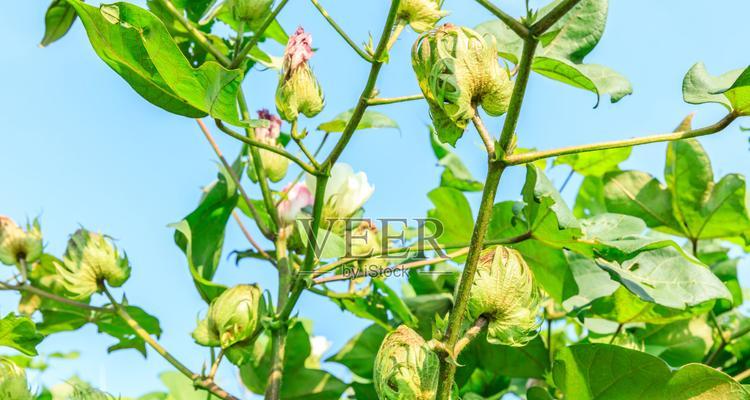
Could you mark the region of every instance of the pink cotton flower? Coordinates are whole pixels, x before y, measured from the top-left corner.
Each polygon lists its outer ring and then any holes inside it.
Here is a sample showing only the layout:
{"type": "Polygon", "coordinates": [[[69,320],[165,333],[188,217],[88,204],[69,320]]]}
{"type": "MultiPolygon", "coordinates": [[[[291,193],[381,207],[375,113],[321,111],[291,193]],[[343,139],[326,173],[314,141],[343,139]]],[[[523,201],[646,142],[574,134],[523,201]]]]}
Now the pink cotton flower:
{"type": "Polygon", "coordinates": [[[265,128],[255,128],[255,134],[258,139],[266,142],[275,143],[278,138],[280,134],[280,129],[282,121],[278,116],[272,114],[266,109],[262,109],[257,112],[259,119],[263,119],[269,121],[269,126],[265,128]]]}
{"type": "Polygon", "coordinates": [[[287,185],[282,191],[282,196],[286,197],[279,203],[278,208],[279,217],[284,224],[289,225],[295,222],[302,209],[312,205],[314,201],[313,195],[307,187],[305,183],[301,182],[290,187],[291,184],[287,185]]]}
{"type": "Polygon", "coordinates": [[[312,38],[311,34],[305,32],[302,27],[298,27],[294,34],[290,38],[287,44],[284,54],[284,69],[289,73],[305,63],[313,56],[312,43],[312,38]]]}

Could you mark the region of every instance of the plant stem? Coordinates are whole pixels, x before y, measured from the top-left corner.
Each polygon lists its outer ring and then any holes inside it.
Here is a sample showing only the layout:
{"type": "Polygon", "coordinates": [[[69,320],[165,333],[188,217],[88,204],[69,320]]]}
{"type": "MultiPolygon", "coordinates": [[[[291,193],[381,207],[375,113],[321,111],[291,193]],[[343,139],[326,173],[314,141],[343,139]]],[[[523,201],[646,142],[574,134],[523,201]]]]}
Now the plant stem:
{"type": "Polygon", "coordinates": [[[367,101],[368,106],[380,105],[384,105],[410,101],[421,100],[425,97],[421,94],[414,94],[416,95],[411,95],[395,97],[391,98],[372,98],[367,101]]]}
{"type": "Polygon", "coordinates": [[[378,45],[374,54],[371,68],[364,88],[348,122],[342,133],[342,137],[338,141],[326,160],[322,165],[324,169],[328,169],[336,162],[351,138],[363,116],[373,92],[378,76],[383,64],[382,58],[387,49],[387,43],[389,42],[392,32],[400,2],[400,0],[392,0],[390,9],[378,45]]]}
{"type": "Polygon", "coordinates": [[[247,144],[252,148],[258,148],[278,154],[288,159],[301,167],[306,172],[313,174],[317,171],[314,168],[282,148],[267,144],[253,139],[237,132],[228,127],[220,120],[215,120],[217,126],[221,131],[234,138],[247,144]]]}
{"type": "Polygon", "coordinates": [[[531,67],[538,42],[535,38],[529,38],[524,43],[522,54],[519,63],[518,72],[508,110],[500,137],[499,143],[500,147],[504,154],[512,153],[513,140],[525,94],[531,71],[531,67]]]}
{"type": "Polygon", "coordinates": [[[621,322],[617,327],[615,332],[613,334],[609,342],[610,345],[612,345],[618,336],[621,332],[624,326],[623,322],[622,324],[621,322]]]}
{"type": "Polygon", "coordinates": [[[372,58],[353,41],[346,33],[335,21],[317,0],[310,0],[320,13],[326,20],[334,29],[346,42],[358,55],[368,62],[373,62],[372,58]]]}
{"type": "Polygon", "coordinates": [[[144,329],[140,326],[136,320],[131,317],[125,308],[120,305],[109,291],[104,285],[103,292],[111,303],[115,311],[118,315],[131,329],[138,336],[180,372],[193,381],[195,386],[202,389],[210,392],[221,399],[230,400],[239,400],[238,398],[230,394],[217,385],[211,378],[204,378],[192,371],[173,356],[163,347],[144,329]]]}
{"type": "MultiPolygon", "coordinates": [[[[270,215],[273,222],[272,231],[277,232],[280,225],[278,212],[273,201],[270,189],[268,185],[268,181],[258,147],[250,146],[250,151],[256,175],[261,191],[264,203],[267,209],[267,213],[270,215]]],[[[237,101],[243,119],[249,120],[250,116],[243,90],[238,90],[237,101]]],[[[254,138],[254,129],[245,128],[246,136],[238,135],[237,139],[242,138],[247,139],[254,138]]]]}
{"type": "Polygon", "coordinates": [[[750,369],[746,369],[733,377],[734,380],[738,382],[740,382],[745,379],[749,377],[750,377],[750,369]]]}
{"type": "MultiPolygon", "coordinates": [[[[221,64],[226,67],[230,66],[231,60],[219,50],[211,44],[207,37],[199,30],[184,16],[182,12],[178,10],[170,0],[158,0],[166,9],[181,25],[185,27],[188,33],[195,41],[212,55],[221,64]]],[[[237,67],[230,67],[231,70],[237,67]]]]}
{"type": "MultiPolygon", "coordinates": [[[[314,279],[314,284],[319,284],[337,281],[354,279],[364,277],[375,277],[397,271],[401,271],[435,264],[442,262],[448,259],[456,258],[469,253],[470,247],[465,247],[442,257],[438,257],[430,259],[415,261],[379,269],[374,271],[362,270],[352,274],[341,274],[323,278],[314,279]]],[[[522,242],[530,238],[531,234],[528,232],[518,236],[506,239],[493,241],[493,244],[513,244],[522,242]]],[[[314,271],[313,277],[319,276],[337,267],[353,260],[345,259],[347,262],[334,262],[314,271]]],[[[484,242],[485,247],[490,243],[484,242]]]]}
{"type": "MultiPolygon", "coordinates": [[[[195,119],[204,135],[222,164],[227,171],[237,187],[240,194],[247,205],[259,229],[266,237],[270,237],[270,230],[263,224],[259,214],[241,183],[241,180],[224,156],[207,127],[201,119],[195,119]]],[[[238,217],[234,217],[240,225],[244,232],[246,232],[238,217]]],[[[252,245],[254,242],[248,231],[246,234],[252,245]]],[[[260,251],[262,251],[256,243],[253,245],[260,251]]]]}
{"type": "Polygon", "coordinates": [[[531,26],[530,31],[532,35],[540,35],[546,32],[550,28],[574,7],[582,0],[564,0],[545,15],[538,21],[531,26]]]}
{"type": "Polygon", "coordinates": [[[476,108],[473,116],[472,120],[486,148],[489,155],[495,155],[495,144],[493,139],[491,135],[488,131],[481,118],[476,108]]]}
{"type": "Polygon", "coordinates": [[[219,353],[218,354],[212,364],[212,366],[208,375],[208,379],[214,379],[217,372],[220,364],[223,359],[224,353],[223,349],[220,349],[219,353]]]}
{"type": "MultiPolygon", "coordinates": [[[[451,349],[455,347],[459,336],[464,315],[477,268],[480,253],[482,249],[485,235],[487,231],[500,178],[505,168],[501,163],[489,161],[488,173],[477,218],[473,232],[467,258],[456,294],[453,307],[450,313],[444,341],[445,348],[451,349]]],[[[437,396],[437,400],[448,400],[450,396],[456,365],[444,356],[441,359],[440,377],[437,396]]]]}
{"type": "Polygon", "coordinates": [[[10,290],[22,292],[28,292],[60,303],[94,312],[106,312],[110,313],[115,311],[109,308],[95,306],[69,299],[46,291],[27,284],[17,285],[11,285],[0,281],[0,290],[10,290]]]}
{"type": "Polygon", "coordinates": [[[390,50],[396,42],[406,25],[406,21],[402,20],[398,20],[396,23],[386,46],[386,52],[389,52],[390,50]]]}
{"type": "Polygon", "coordinates": [[[505,158],[506,165],[517,165],[530,163],[538,160],[570,154],[574,154],[641,145],[660,142],[673,141],[703,136],[713,134],[721,131],[732,123],[738,116],[734,113],[730,113],[715,124],[710,125],[706,127],[692,130],[662,134],[630,139],[610,141],[592,144],[565,147],[557,149],[531,152],[515,155],[511,155],[505,158]]]}
{"type": "Polygon", "coordinates": [[[281,0],[271,13],[266,18],[259,28],[255,30],[253,36],[247,44],[242,49],[239,53],[235,54],[234,59],[230,61],[229,68],[234,69],[240,66],[250,52],[258,43],[260,39],[268,28],[273,22],[284,7],[287,4],[288,0],[281,0]]]}
{"type": "Polygon", "coordinates": [[[477,2],[489,11],[504,23],[509,28],[514,31],[517,35],[523,39],[526,39],[530,37],[530,33],[528,28],[525,25],[506,13],[499,8],[488,0],[476,0],[477,2]]]}
{"type": "Polygon", "coordinates": [[[281,386],[283,375],[283,365],[285,354],[285,350],[286,324],[281,324],[283,325],[274,331],[272,337],[272,363],[265,395],[265,400],[276,400],[280,399],[281,386]]]}
{"type": "Polygon", "coordinates": [[[488,317],[480,316],[474,323],[466,332],[463,338],[460,339],[456,344],[453,351],[453,356],[457,359],[459,355],[476,337],[489,322],[488,317]]]}

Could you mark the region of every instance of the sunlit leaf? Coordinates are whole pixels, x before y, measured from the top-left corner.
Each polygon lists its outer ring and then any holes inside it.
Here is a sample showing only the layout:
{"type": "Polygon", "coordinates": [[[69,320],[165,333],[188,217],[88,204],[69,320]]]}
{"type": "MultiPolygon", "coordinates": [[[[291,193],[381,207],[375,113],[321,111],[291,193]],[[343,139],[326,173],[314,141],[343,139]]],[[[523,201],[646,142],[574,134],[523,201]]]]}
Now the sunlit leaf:
{"type": "Polygon", "coordinates": [[[53,0],[46,12],[45,19],[45,33],[39,45],[45,47],[58,40],[64,36],[69,31],[77,16],[74,8],[68,4],[67,0],[53,0]]]}
{"type": "Polygon", "coordinates": [[[0,346],[10,347],[19,351],[24,354],[32,356],[37,355],[36,346],[43,340],[44,336],[37,331],[34,323],[30,318],[9,313],[4,318],[0,319],[0,346]]]}
{"type": "MultiPolygon", "coordinates": [[[[359,130],[379,128],[392,128],[399,129],[398,124],[393,120],[384,114],[374,111],[366,110],[363,115],[356,129],[354,130],[359,130]]],[[[320,124],[317,128],[318,130],[326,132],[343,132],[352,115],[353,110],[349,110],[338,115],[330,121],[320,124]]]]}

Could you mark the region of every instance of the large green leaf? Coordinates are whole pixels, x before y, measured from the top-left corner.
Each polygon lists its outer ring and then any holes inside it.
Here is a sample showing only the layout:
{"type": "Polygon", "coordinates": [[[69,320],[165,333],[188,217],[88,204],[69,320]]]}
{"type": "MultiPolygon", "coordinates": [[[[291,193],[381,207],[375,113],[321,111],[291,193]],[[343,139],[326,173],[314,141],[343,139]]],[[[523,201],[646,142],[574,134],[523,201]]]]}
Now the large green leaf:
{"type": "Polygon", "coordinates": [[[698,237],[697,231],[701,225],[700,205],[709,197],[714,178],[709,158],[698,141],[694,139],[687,139],[668,143],[664,175],[668,187],[672,194],[672,203],[675,216],[684,228],[689,237],[698,237]]]}
{"type": "Polygon", "coordinates": [[[435,208],[428,211],[428,216],[437,220],[442,224],[442,235],[437,239],[441,244],[448,245],[456,245],[470,242],[473,229],[474,221],[471,209],[468,201],[464,195],[459,190],[447,187],[440,187],[428,193],[428,196],[435,208]]]}
{"type": "Polygon", "coordinates": [[[731,294],[723,283],[707,268],[701,264],[688,258],[680,251],[671,246],[641,253],[633,258],[621,263],[599,260],[597,263],[634,294],[643,300],[671,308],[682,309],[718,299],[732,299],[731,294]]]}
{"type": "Polygon", "coordinates": [[[750,111],[750,68],[733,70],[720,76],[711,76],[703,63],[696,63],[688,72],[683,81],[683,96],[685,101],[692,104],[715,103],[721,104],[731,111],[735,111],[742,115],[748,115],[750,111]]]}
{"type": "MultiPolygon", "coordinates": [[[[393,128],[398,129],[398,124],[386,115],[375,111],[367,110],[362,117],[356,129],[357,130],[380,128],[393,128]]],[[[326,132],[343,132],[343,131],[351,118],[353,110],[349,110],[338,115],[332,120],[321,124],[317,127],[318,130],[326,132]]]]}
{"type": "Polygon", "coordinates": [[[599,214],[607,212],[604,195],[604,186],[602,178],[593,176],[585,176],[579,188],[576,198],[573,210],[574,215],[578,218],[590,217],[599,214]]]}
{"type": "MultiPolygon", "coordinates": [[[[137,350],[145,357],[146,355],[146,344],[133,330],[131,326],[116,314],[109,312],[98,312],[91,321],[95,323],[100,333],[105,333],[119,341],[108,348],[109,352],[131,348],[137,350]]],[[[124,307],[129,315],[146,331],[150,334],[154,335],[158,338],[162,332],[159,321],[157,318],[149,314],[139,307],[128,305],[124,307]]]]}
{"type": "MultiPolygon", "coordinates": [[[[539,74],[572,86],[589,91],[597,95],[597,99],[604,94],[609,94],[613,103],[632,93],[632,87],[627,79],[610,68],[595,64],[583,64],[584,59],[598,43],[602,36],[606,23],[608,8],[608,0],[583,0],[573,8],[540,38],[540,45],[531,68],[539,74]]],[[[495,41],[499,55],[514,63],[518,63],[522,47],[522,40],[498,19],[481,24],[476,28],[478,32],[492,36],[495,41]]],[[[544,15],[561,1],[557,0],[540,10],[539,15],[544,15]]]]}
{"type": "Polygon", "coordinates": [[[612,295],[598,298],[591,303],[589,309],[585,310],[584,315],[588,317],[604,319],[622,324],[629,323],[641,323],[664,324],[691,318],[705,313],[711,310],[715,302],[711,301],[685,309],[676,309],[667,307],[651,302],[645,301],[621,285],[612,295]]]}
{"type": "MultiPolygon", "coordinates": [[[[189,269],[197,289],[203,299],[208,302],[226,290],[225,286],[211,282],[217,270],[221,256],[225,230],[228,220],[238,201],[237,187],[227,171],[221,167],[218,179],[209,189],[197,208],[181,221],[172,225],[175,229],[175,243],[186,255],[189,269]]],[[[243,163],[237,162],[233,167],[238,176],[242,175],[243,163]]]]}
{"type": "Polygon", "coordinates": [[[618,346],[602,344],[579,344],[565,348],[558,352],[553,367],[553,375],[556,385],[564,394],[566,399],[586,400],[681,399],[703,400],[724,399],[750,399],[750,393],[728,375],[701,364],[689,364],[674,372],[670,370],[666,363],[658,358],[648,354],[618,346]]]}
{"type": "Polygon", "coordinates": [[[0,346],[6,346],[17,350],[26,355],[33,356],[37,355],[36,346],[43,340],[44,336],[38,332],[34,323],[30,318],[9,313],[4,318],[0,319],[0,346]]]}
{"type": "Polygon", "coordinates": [[[451,150],[450,146],[443,143],[438,139],[437,134],[433,127],[430,127],[430,139],[433,151],[438,160],[438,164],[445,168],[441,176],[441,181],[440,186],[445,187],[450,187],[462,191],[472,192],[473,191],[481,191],[483,187],[482,183],[476,180],[457,154],[451,150]]]}
{"type": "Polygon", "coordinates": [[[63,37],[70,29],[76,18],[76,13],[73,7],[65,0],[53,0],[46,12],[45,19],[45,33],[39,45],[43,47],[47,46],[63,37]]]}
{"type": "Polygon", "coordinates": [[[703,318],[694,318],[663,325],[648,325],[643,329],[636,330],[636,338],[645,345],[645,351],[661,358],[673,367],[679,367],[685,364],[702,361],[705,355],[711,348],[714,342],[712,329],[703,318]]]}
{"type": "Polygon", "coordinates": [[[573,154],[561,156],[556,158],[553,165],[568,165],[576,172],[585,176],[601,177],[607,172],[619,170],[619,164],[628,159],[632,151],[632,147],[626,147],[622,148],[610,149],[591,152],[573,154]]]}
{"type": "Polygon", "coordinates": [[[374,361],[375,357],[384,338],[388,331],[379,325],[371,325],[352,338],[334,355],[325,360],[331,362],[336,362],[344,365],[351,371],[358,376],[369,379],[372,379],[374,361]]]}
{"type": "Polygon", "coordinates": [[[215,62],[207,62],[197,68],[193,68],[173,40],[164,24],[153,14],[130,3],[118,3],[97,8],[83,3],[79,0],[69,0],[84,24],[91,43],[98,55],[142,96],[150,102],[172,113],[194,118],[210,115],[236,125],[257,125],[254,121],[240,121],[236,106],[237,91],[242,80],[242,72],[238,70],[227,70],[215,62]]]}
{"type": "Polygon", "coordinates": [[[608,211],[635,216],[644,220],[649,227],[666,227],[675,232],[680,232],[681,228],[672,211],[672,194],[656,178],[644,172],[636,171],[621,171],[606,174],[603,180],[604,184],[604,194],[606,207],[608,211]]]}

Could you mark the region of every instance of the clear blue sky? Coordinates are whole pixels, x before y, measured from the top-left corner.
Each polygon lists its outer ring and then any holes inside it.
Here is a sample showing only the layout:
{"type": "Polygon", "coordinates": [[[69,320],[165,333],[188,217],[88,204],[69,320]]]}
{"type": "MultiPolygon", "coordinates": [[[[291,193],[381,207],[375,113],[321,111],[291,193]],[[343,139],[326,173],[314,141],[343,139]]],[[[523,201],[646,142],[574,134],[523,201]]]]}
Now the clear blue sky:
{"type": "MultiPolygon", "coordinates": [[[[79,22],[64,39],[45,49],[38,48],[47,1],[8,2],[0,19],[0,40],[4,54],[0,68],[0,212],[19,220],[40,215],[48,251],[59,256],[69,235],[80,225],[115,236],[132,261],[133,273],[125,288],[129,300],[159,317],[165,332],[162,338],[164,345],[196,370],[206,358],[208,352],[194,345],[189,335],[205,305],[193,289],[183,254],[174,245],[168,223],[178,221],[196,206],[200,188],[215,178],[215,157],[192,120],[171,115],[147,103],[94,54],[79,22]]],[[[681,102],[682,75],[697,61],[705,61],[710,73],[720,73],[747,65],[750,5],[744,0],[707,1],[691,0],[613,0],[605,37],[587,61],[612,67],[630,78],[635,94],[612,106],[605,100],[596,110],[594,95],[533,75],[518,129],[521,146],[546,148],[669,131],[690,111],[697,110],[696,125],[710,124],[723,115],[720,106],[691,106],[681,102]]],[[[426,107],[421,102],[379,107],[398,122],[402,129],[365,131],[356,135],[341,159],[366,172],[377,190],[366,206],[368,217],[421,217],[430,206],[425,194],[439,183],[439,172],[428,144],[426,107]]],[[[77,332],[54,335],[40,345],[41,352],[80,350],[79,360],[57,362],[42,378],[45,383],[56,383],[75,373],[110,392],[133,396],[162,387],[156,376],[171,367],[153,354],[147,362],[136,351],[105,353],[112,340],[89,326],[77,332]]],[[[301,24],[314,35],[314,47],[319,49],[312,63],[326,93],[327,107],[317,118],[303,123],[310,128],[353,106],[364,82],[368,66],[349,49],[306,0],[293,1],[279,18],[288,32],[301,24]]],[[[315,321],[315,333],[331,339],[334,351],[365,324],[323,299],[307,293],[300,302],[299,313],[315,321]]],[[[366,40],[369,31],[378,36],[388,6],[383,0],[327,1],[322,3],[358,43],[366,40]]],[[[734,124],[723,134],[701,139],[712,157],[716,175],[750,171],[747,135],[734,124]]],[[[410,66],[409,52],[416,35],[410,31],[402,36],[378,84],[383,96],[411,95],[418,91],[410,66]]],[[[237,268],[229,261],[223,263],[216,279],[224,283],[258,282],[265,288],[275,288],[275,273],[266,265],[243,261],[237,268]]],[[[274,71],[254,71],[244,84],[252,108],[272,107],[277,76],[274,71]]],[[[470,0],[446,0],[445,8],[453,12],[445,21],[472,27],[492,17],[470,0]]],[[[626,167],[644,169],[662,176],[664,145],[636,149],[626,167]]],[[[459,144],[459,152],[478,177],[485,172],[480,140],[471,131],[459,144]]],[[[518,168],[503,178],[498,199],[517,199],[524,173],[518,168]]],[[[230,222],[225,249],[248,247],[236,226],[230,222]]],[[[0,293],[0,313],[15,309],[16,296],[0,293]]],[[[495,1],[514,15],[521,15],[522,0],[495,1]]],[[[240,391],[230,370],[223,370],[221,383],[236,392],[240,391]]],[[[233,156],[239,146],[216,132],[222,149],[233,156]]],[[[568,171],[561,167],[550,170],[551,178],[560,183],[568,171]]],[[[498,132],[502,119],[487,120],[491,131],[498,132]]],[[[268,50],[279,55],[280,46],[269,46],[268,50]]],[[[573,185],[564,195],[572,200],[573,185]]]]}

